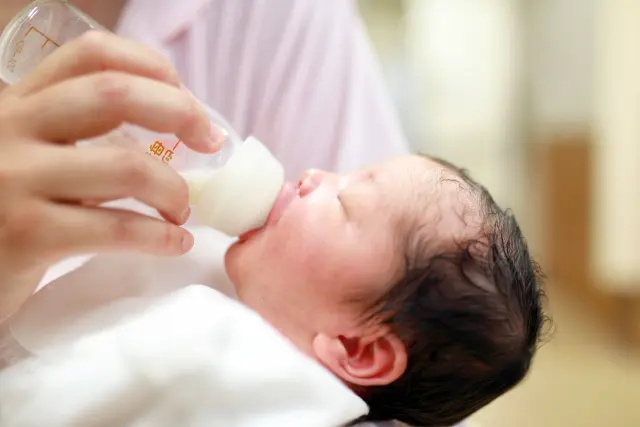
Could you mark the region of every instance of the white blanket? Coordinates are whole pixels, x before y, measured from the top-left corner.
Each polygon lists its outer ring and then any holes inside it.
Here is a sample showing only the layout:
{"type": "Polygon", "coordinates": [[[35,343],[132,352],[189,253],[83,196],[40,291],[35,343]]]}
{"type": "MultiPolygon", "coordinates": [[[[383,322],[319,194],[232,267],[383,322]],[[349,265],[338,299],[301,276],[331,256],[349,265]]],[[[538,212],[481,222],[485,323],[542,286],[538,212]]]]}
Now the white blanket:
{"type": "Polygon", "coordinates": [[[342,425],[366,413],[366,404],[319,364],[304,356],[289,342],[254,313],[235,301],[210,288],[196,285],[187,287],[161,298],[141,298],[124,305],[117,303],[100,315],[115,321],[112,325],[77,339],[70,345],[41,348],[37,357],[5,370],[0,376],[0,424],[4,427],[101,427],[124,426],[139,427],[210,426],[267,427],[310,426],[325,427],[342,425]]]}
{"type": "Polygon", "coordinates": [[[50,270],[39,291],[9,323],[9,336],[5,338],[5,350],[25,349],[36,357],[3,372],[0,378],[0,425],[4,427],[147,427],[252,426],[268,427],[302,426],[333,427],[350,421],[368,412],[366,404],[320,365],[305,356],[254,313],[234,300],[233,287],[223,270],[223,255],[231,240],[211,229],[189,226],[195,237],[195,247],[185,256],[173,258],[126,254],[89,256],[63,262],[50,270]]]}

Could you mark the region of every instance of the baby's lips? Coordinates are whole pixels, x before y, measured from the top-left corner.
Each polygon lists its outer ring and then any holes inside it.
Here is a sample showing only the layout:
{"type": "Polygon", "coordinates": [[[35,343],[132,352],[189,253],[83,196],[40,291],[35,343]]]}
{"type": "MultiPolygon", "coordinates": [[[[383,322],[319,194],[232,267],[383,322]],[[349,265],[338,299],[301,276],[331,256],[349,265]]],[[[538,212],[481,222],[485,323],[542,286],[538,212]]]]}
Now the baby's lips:
{"type": "Polygon", "coordinates": [[[262,229],[260,228],[256,228],[244,233],[239,236],[238,237],[238,241],[242,243],[248,240],[256,234],[262,229]]]}

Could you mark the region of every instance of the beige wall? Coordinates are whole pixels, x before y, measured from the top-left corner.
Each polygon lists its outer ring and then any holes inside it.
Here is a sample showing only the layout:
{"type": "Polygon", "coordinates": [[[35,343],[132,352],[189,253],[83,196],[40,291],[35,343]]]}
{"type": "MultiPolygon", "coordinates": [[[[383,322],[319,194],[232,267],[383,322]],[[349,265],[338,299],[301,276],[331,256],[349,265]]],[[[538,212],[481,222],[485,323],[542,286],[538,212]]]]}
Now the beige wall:
{"type": "Polygon", "coordinates": [[[535,130],[539,133],[581,130],[591,125],[593,115],[594,77],[594,48],[596,0],[527,0],[529,25],[528,73],[531,91],[531,118],[535,130]]]}
{"type": "Polygon", "coordinates": [[[519,165],[519,129],[521,110],[521,27],[518,20],[518,0],[408,0],[407,28],[409,61],[416,74],[423,79],[420,108],[424,113],[422,123],[422,137],[430,152],[448,159],[471,170],[473,175],[490,188],[497,200],[512,206],[518,203],[515,198],[521,191],[518,183],[519,165]]]}
{"type": "Polygon", "coordinates": [[[593,283],[611,291],[640,292],[640,251],[637,244],[640,239],[640,194],[636,188],[640,181],[640,114],[638,101],[640,93],[640,2],[633,0],[529,0],[531,10],[529,48],[531,59],[528,66],[531,100],[531,117],[534,133],[552,136],[541,141],[592,141],[592,160],[591,201],[592,216],[589,232],[591,252],[587,264],[593,283]],[[591,138],[559,138],[558,134],[567,133],[591,133],[591,138]]]}
{"type": "Polygon", "coordinates": [[[593,182],[595,189],[593,233],[595,243],[592,258],[593,274],[610,288],[620,291],[640,292],[640,103],[640,2],[633,0],[609,0],[599,2],[596,44],[596,58],[597,68],[595,83],[596,106],[595,133],[595,174],[593,182]]]}

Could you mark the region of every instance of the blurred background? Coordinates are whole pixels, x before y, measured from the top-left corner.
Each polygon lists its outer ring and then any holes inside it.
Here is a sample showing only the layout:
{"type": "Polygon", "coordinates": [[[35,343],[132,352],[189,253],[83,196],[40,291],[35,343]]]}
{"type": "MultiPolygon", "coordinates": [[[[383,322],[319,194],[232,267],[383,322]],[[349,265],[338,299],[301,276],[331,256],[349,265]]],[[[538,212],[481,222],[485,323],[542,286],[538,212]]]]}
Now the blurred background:
{"type": "Polygon", "coordinates": [[[640,237],[640,155],[640,1],[625,0],[361,0],[360,7],[385,72],[389,87],[413,147],[445,158],[469,169],[474,177],[488,186],[501,204],[515,210],[533,249],[548,276],[549,312],[556,324],[549,341],[542,349],[526,382],[472,418],[481,427],[640,427],[640,250],[637,243],[640,237]]]}

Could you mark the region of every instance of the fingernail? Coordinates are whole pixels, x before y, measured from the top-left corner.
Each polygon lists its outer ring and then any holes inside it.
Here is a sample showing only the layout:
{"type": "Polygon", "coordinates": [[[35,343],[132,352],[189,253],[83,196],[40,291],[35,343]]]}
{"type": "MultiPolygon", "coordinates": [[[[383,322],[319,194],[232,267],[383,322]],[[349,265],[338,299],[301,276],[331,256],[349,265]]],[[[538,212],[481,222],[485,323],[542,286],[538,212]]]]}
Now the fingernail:
{"type": "Polygon", "coordinates": [[[208,143],[209,148],[213,151],[218,151],[222,146],[225,140],[225,132],[215,124],[211,124],[211,125],[208,143]]]}
{"type": "Polygon", "coordinates": [[[181,242],[181,247],[183,252],[186,252],[190,250],[193,246],[194,242],[193,237],[190,233],[186,232],[184,232],[181,242]]]}
{"type": "Polygon", "coordinates": [[[187,222],[190,216],[191,210],[190,208],[187,208],[183,213],[181,217],[183,223],[187,222]]]}

